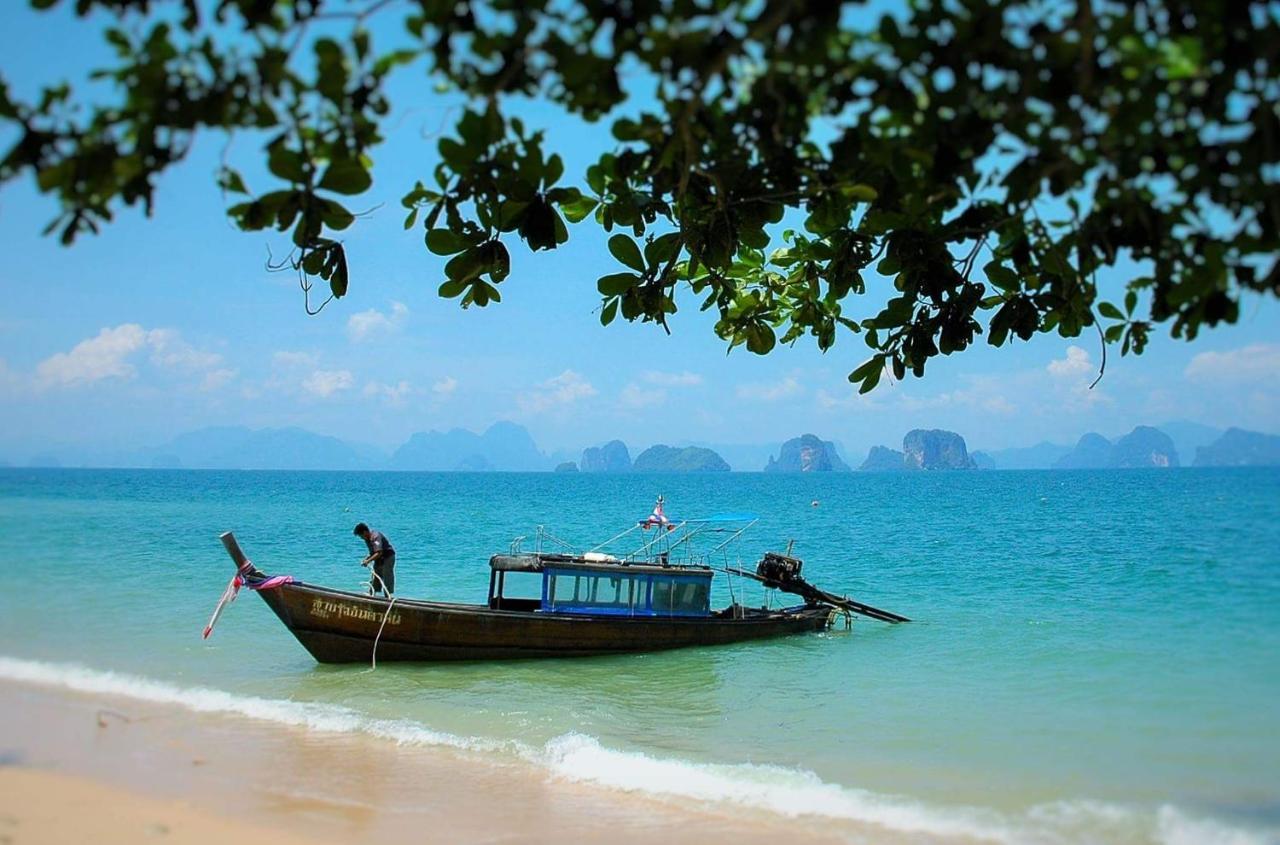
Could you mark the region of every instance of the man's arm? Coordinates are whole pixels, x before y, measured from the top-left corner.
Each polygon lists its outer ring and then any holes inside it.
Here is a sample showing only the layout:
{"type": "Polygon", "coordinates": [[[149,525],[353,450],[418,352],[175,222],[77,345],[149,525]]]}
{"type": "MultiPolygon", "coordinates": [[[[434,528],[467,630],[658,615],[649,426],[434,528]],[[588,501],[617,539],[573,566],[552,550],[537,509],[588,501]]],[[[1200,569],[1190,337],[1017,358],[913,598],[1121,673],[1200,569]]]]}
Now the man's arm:
{"type": "Polygon", "coordinates": [[[362,565],[368,565],[369,563],[381,560],[386,555],[386,550],[385,543],[381,540],[375,540],[370,545],[370,554],[362,561],[362,565]]]}

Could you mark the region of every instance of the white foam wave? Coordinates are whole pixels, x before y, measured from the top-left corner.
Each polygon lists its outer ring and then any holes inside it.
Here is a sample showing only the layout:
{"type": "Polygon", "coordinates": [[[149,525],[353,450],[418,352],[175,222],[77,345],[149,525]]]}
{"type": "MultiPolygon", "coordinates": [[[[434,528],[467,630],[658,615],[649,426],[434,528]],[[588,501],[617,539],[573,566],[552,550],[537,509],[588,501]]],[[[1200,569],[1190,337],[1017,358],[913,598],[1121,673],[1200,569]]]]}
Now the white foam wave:
{"type": "Polygon", "coordinates": [[[471,751],[496,751],[508,748],[504,743],[461,737],[433,730],[413,721],[372,719],[343,706],[238,695],[221,690],[198,687],[180,687],[169,683],[121,673],[91,669],[73,664],[53,664],[0,656],[0,678],[83,693],[110,695],[159,704],[179,706],[194,712],[238,716],[325,733],[362,733],[410,745],[441,746],[471,751]]]}
{"type": "Polygon", "coordinates": [[[703,764],[657,759],[641,753],[620,752],[603,747],[594,738],[570,733],[547,744],[545,764],[558,774],[572,780],[590,782],[629,791],[739,804],[765,809],[787,816],[823,816],[879,825],[897,831],[945,837],[965,837],[1013,842],[1013,833],[997,813],[974,809],[950,811],[927,807],[916,802],[824,782],[813,773],[769,765],[733,764],[703,764]]]}
{"type": "Polygon", "coordinates": [[[532,763],[563,779],[680,801],[711,802],[763,809],[786,817],[813,817],[875,826],[909,836],[1042,845],[1111,841],[1142,842],[1169,845],[1275,845],[1280,842],[1277,830],[1244,830],[1167,805],[1154,812],[1093,801],[1064,801],[1036,806],[1018,815],[983,808],[931,806],[908,798],[825,782],[811,772],[771,765],[696,763],[610,749],[591,736],[573,733],[557,737],[542,747],[448,734],[409,720],[374,719],[342,706],[239,695],[216,689],[180,686],[140,677],[79,666],[0,657],[0,679],[182,707],[195,712],[233,715],[320,732],[344,734],[359,733],[411,746],[435,746],[475,752],[503,752],[532,763]]]}

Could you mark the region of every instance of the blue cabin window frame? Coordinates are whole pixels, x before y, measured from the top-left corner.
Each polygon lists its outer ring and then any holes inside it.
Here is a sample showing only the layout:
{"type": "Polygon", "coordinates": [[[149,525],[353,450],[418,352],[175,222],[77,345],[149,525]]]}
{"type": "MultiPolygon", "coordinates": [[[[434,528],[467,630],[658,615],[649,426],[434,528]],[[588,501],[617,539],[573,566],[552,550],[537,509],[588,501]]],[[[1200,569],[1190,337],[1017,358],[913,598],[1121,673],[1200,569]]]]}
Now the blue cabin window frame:
{"type": "Polygon", "coordinates": [[[541,611],[596,616],[637,616],[661,618],[696,618],[709,616],[711,573],[672,572],[664,573],[587,570],[547,567],[543,571],[541,611]],[[602,600],[602,590],[613,589],[613,601],[602,600]]]}

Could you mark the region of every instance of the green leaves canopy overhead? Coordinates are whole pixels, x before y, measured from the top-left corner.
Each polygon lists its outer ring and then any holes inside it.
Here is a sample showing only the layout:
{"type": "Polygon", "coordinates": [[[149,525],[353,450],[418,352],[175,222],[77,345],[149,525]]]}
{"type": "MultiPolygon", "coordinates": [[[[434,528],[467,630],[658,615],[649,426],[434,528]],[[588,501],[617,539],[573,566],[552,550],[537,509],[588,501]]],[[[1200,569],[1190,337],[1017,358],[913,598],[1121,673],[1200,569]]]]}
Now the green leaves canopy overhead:
{"type": "Polygon", "coordinates": [[[994,346],[1052,331],[1071,338],[1092,326],[1125,351],[1141,351],[1155,322],[1189,339],[1203,326],[1234,321],[1248,290],[1280,294],[1280,6],[1271,2],[1046,3],[1009,0],[918,1],[898,14],[876,17],[857,3],[820,2],[461,0],[220,0],[209,18],[196,0],[76,0],[76,13],[108,12],[122,22],[105,33],[120,63],[99,73],[119,99],[78,104],[69,86],[53,84],[32,102],[21,102],[0,82],[0,115],[18,138],[0,161],[0,181],[30,173],[63,209],[50,228],[67,243],[100,227],[120,204],[151,207],[156,177],[184,157],[195,133],[207,128],[265,132],[264,164],[276,183],[258,195],[230,168],[218,176],[237,226],[290,233],[293,269],[327,282],[334,297],[348,289],[347,257],[337,234],[357,222],[347,203],[371,186],[371,160],[390,107],[384,90],[392,73],[424,73],[471,102],[435,147],[434,166],[403,196],[407,229],[422,225],[428,250],[448,257],[439,293],[479,307],[495,301],[512,268],[512,241],[541,252],[565,243],[570,222],[603,227],[618,265],[598,279],[602,318],[667,322],[688,295],[718,314],[717,334],[758,354],[809,335],[825,351],[843,330],[861,334],[872,353],[850,378],[870,390],[885,372],[922,374],[930,357],[964,350],[982,333],[994,346]],[[563,160],[507,109],[517,96],[542,98],[587,121],[610,119],[615,144],[568,187],[563,160]],[[375,15],[404,23],[393,49],[376,49],[367,23],[375,15]],[[1104,266],[1128,277],[1103,299],[1095,275],[1104,266]]]}

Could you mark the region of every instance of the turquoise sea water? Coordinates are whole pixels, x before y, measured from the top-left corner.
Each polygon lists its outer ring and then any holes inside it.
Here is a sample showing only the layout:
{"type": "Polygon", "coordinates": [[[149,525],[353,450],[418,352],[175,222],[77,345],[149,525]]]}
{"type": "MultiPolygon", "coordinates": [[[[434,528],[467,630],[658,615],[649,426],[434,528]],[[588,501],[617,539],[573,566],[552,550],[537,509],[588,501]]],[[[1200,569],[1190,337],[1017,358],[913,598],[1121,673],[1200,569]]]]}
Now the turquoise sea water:
{"type": "MultiPolygon", "coordinates": [[[[354,731],[391,723],[424,738],[526,757],[567,777],[656,792],[686,790],[703,801],[762,795],[779,810],[866,821],[905,831],[1035,841],[1271,841],[1280,829],[1280,471],[1183,469],[1174,471],[995,472],[909,475],[707,476],[0,470],[0,677],[114,678],[115,687],[155,680],[173,697],[227,693],[233,700],[307,703],[306,713],[341,713],[354,731]],[[316,665],[255,596],[243,592],[206,644],[200,630],[232,571],[217,534],[233,528],[249,556],[264,570],[343,588],[359,588],[363,546],[350,529],[360,519],[387,533],[398,549],[397,581],[401,595],[479,602],[486,596],[489,556],[539,524],[586,547],[647,515],[658,492],[676,517],[751,510],[762,516],[740,547],[744,565],[793,538],[811,581],[918,620],[898,627],[860,619],[852,630],[725,647],[623,657],[432,666],[324,667],[316,665]]],[[[722,582],[712,603],[728,603],[722,582]]]]}

